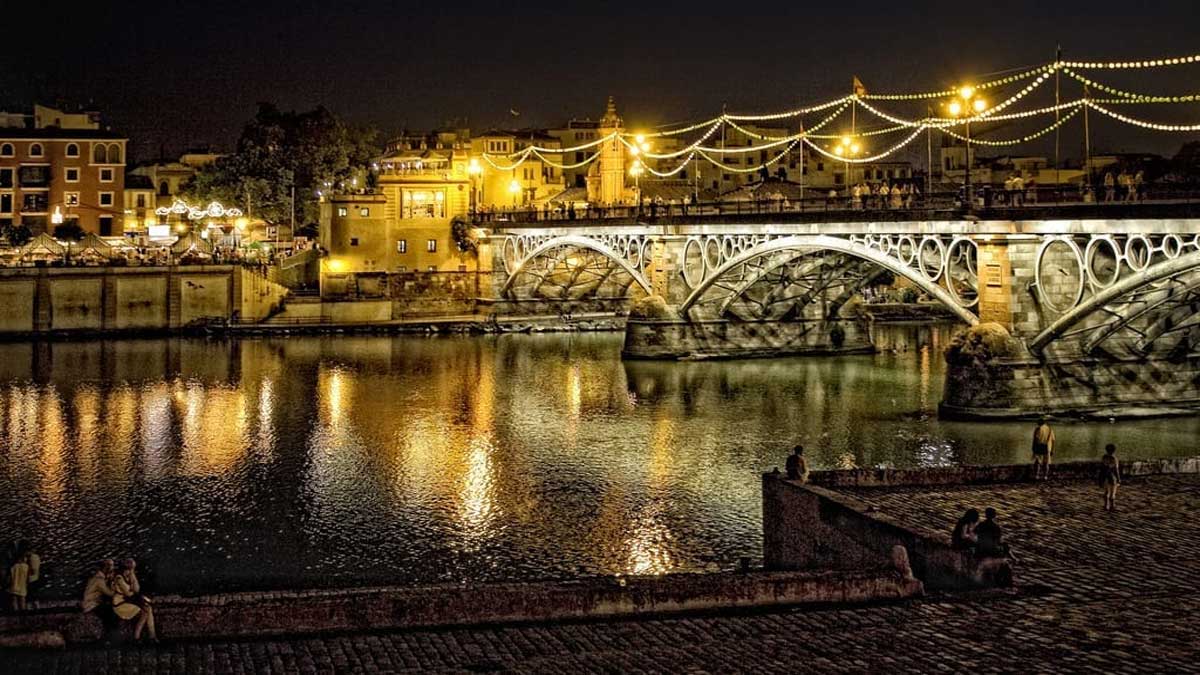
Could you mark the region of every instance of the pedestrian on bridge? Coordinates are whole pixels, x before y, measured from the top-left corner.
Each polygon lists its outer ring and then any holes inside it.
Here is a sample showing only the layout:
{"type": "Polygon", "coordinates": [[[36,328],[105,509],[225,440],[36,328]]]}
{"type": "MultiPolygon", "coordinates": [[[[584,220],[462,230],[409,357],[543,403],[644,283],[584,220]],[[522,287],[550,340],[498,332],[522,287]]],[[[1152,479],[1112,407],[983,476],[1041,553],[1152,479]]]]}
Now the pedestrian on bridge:
{"type": "Polygon", "coordinates": [[[1044,480],[1049,478],[1050,467],[1055,439],[1055,433],[1048,423],[1048,416],[1043,415],[1033,432],[1032,441],[1032,450],[1035,480],[1044,480]]]}

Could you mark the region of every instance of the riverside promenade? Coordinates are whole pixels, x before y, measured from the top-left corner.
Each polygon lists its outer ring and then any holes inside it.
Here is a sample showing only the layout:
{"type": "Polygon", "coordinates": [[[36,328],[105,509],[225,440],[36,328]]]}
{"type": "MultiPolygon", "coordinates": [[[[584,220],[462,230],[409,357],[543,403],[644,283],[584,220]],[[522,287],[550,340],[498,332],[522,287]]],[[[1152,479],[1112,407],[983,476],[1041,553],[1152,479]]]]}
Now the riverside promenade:
{"type": "Polygon", "coordinates": [[[921,599],[861,606],[811,607],[661,618],[530,625],[367,632],[276,639],[173,642],[151,647],[74,647],[58,651],[9,651],[0,653],[6,672],[96,673],[280,673],[677,672],[1049,672],[1138,673],[1200,671],[1200,590],[1196,582],[1200,561],[1200,474],[1182,474],[1129,478],[1122,487],[1116,513],[1104,513],[1098,486],[1082,481],[990,485],[887,488],[837,488],[889,515],[930,529],[948,529],[965,508],[994,506],[1019,559],[1016,590],[928,595],[921,599]]]}

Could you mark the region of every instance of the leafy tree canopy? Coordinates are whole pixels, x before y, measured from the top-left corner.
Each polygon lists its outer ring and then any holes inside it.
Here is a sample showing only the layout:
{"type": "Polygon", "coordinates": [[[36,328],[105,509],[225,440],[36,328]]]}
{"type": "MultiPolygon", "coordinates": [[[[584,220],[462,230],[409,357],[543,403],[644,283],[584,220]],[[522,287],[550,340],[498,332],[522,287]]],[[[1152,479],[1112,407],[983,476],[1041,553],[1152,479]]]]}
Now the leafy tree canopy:
{"type": "Polygon", "coordinates": [[[274,224],[289,224],[291,216],[291,188],[295,186],[297,223],[312,223],[318,220],[317,192],[327,182],[334,184],[348,179],[366,167],[378,151],[374,144],[377,133],[374,129],[351,127],[323,107],[305,112],[282,112],[273,104],[260,102],[257,114],[244,128],[234,153],[223,157],[197,172],[185,191],[190,200],[204,203],[213,199],[245,209],[248,197],[252,216],[274,224]]]}

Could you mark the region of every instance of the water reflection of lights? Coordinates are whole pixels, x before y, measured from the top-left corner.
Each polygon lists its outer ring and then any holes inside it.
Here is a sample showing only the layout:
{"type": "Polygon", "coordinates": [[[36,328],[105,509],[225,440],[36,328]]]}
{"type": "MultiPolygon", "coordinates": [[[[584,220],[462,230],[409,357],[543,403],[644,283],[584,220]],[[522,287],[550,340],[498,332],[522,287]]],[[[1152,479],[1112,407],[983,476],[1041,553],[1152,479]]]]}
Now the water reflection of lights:
{"type": "Polygon", "coordinates": [[[269,378],[264,378],[260,383],[258,404],[257,435],[257,448],[260,453],[269,453],[274,449],[275,437],[273,421],[275,400],[273,381],[269,378]]]}
{"type": "Polygon", "coordinates": [[[578,419],[581,413],[582,403],[582,379],[579,365],[572,365],[568,370],[567,393],[569,408],[569,415],[574,419],[578,419]]]}
{"type": "Polygon", "coordinates": [[[492,459],[493,446],[489,438],[474,438],[470,443],[467,455],[467,464],[460,492],[459,515],[464,530],[468,537],[475,539],[487,536],[491,531],[493,521],[498,515],[495,494],[494,469],[492,459]]]}
{"type": "Polygon", "coordinates": [[[917,465],[921,467],[934,467],[947,466],[955,464],[953,447],[948,441],[925,438],[919,443],[915,455],[917,465]]]}
{"type": "Polygon", "coordinates": [[[246,400],[244,390],[205,385],[198,382],[189,382],[186,386],[182,419],[182,471],[190,475],[214,475],[230,470],[248,449],[248,440],[245,435],[248,417],[245,406],[246,400]]]}
{"type": "Polygon", "coordinates": [[[674,545],[672,532],[657,518],[661,507],[655,506],[648,509],[633,525],[626,541],[628,572],[635,575],[664,574],[674,569],[671,551],[674,545]]]}

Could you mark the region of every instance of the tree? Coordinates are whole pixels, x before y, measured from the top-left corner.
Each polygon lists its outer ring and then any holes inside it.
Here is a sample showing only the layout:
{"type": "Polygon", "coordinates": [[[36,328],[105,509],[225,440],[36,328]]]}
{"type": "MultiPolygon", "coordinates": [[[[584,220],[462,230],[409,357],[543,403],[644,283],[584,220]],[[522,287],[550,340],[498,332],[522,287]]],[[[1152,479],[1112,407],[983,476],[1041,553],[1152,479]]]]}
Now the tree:
{"type": "Polygon", "coordinates": [[[84,235],[84,231],[76,221],[72,220],[58,225],[54,228],[53,235],[54,239],[69,241],[80,241],[84,235]]]}
{"type": "Polygon", "coordinates": [[[11,224],[0,227],[0,239],[4,239],[14,246],[22,246],[32,239],[32,233],[28,226],[22,224],[11,224]]]}
{"type": "Polygon", "coordinates": [[[249,202],[250,215],[274,225],[291,223],[292,187],[294,186],[297,223],[315,222],[318,217],[317,191],[350,179],[362,171],[377,153],[374,130],[349,126],[322,106],[307,112],[282,112],[272,104],[260,102],[257,114],[244,128],[238,142],[236,151],[201,169],[185,189],[185,193],[191,200],[203,203],[213,200],[244,209],[249,202]]]}

